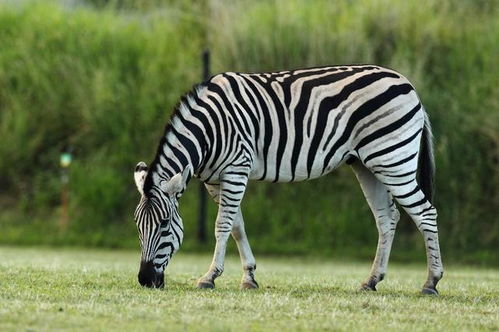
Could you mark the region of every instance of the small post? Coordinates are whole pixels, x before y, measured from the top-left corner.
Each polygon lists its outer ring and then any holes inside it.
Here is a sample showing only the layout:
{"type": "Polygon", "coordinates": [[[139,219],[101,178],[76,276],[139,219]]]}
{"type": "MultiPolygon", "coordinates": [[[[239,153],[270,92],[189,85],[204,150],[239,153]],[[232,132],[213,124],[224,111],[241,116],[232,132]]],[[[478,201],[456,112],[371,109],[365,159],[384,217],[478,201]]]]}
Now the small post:
{"type": "Polygon", "coordinates": [[[209,49],[205,49],[202,54],[203,68],[203,80],[206,81],[210,78],[210,53],[209,49]]]}
{"type": "Polygon", "coordinates": [[[69,204],[69,167],[72,161],[72,146],[65,145],[61,151],[60,159],[61,175],[61,181],[62,185],[61,192],[61,213],[59,223],[59,227],[60,231],[64,231],[67,228],[69,216],[68,208],[69,204]]]}
{"type": "MultiPolygon", "coordinates": [[[[199,243],[206,243],[206,218],[207,210],[206,203],[207,199],[206,194],[206,190],[203,182],[200,182],[199,191],[199,206],[198,229],[198,233],[197,235],[199,243]]],[[[210,53],[209,49],[205,49],[202,54],[203,70],[203,81],[207,81],[210,76],[210,53]]]]}

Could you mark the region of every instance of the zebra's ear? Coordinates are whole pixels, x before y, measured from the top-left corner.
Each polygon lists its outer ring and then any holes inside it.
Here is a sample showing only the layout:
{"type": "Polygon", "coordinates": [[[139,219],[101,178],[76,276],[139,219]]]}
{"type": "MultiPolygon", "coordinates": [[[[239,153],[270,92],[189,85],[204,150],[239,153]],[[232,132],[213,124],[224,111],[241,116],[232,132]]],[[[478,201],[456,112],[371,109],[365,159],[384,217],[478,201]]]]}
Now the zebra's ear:
{"type": "Polygon", "coordinates": [[[134,173],[134,177],[137,188],[139,192],[143,197],[145,195],[144,194],[143,190],[145,178],[146,178],[148,169],[146,164],[145,163],[141,161],[136,165],[134,173]]]}
{"type": "Polygon", "coordinates": [[[191,167],[187,166],[182,172],[175,175],[169,180],[165,182],[162,186],[163,191],[169,194],[174,195],[178,194],[184,191],[186,185],[188,180],[191,173],[191,167]]]}

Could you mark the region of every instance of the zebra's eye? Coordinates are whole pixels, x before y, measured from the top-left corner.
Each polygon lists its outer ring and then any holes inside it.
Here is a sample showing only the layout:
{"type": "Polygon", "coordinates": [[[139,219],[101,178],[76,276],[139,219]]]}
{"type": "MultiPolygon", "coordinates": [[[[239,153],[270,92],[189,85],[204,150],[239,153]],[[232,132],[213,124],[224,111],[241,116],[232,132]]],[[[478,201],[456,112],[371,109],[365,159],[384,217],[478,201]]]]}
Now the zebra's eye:
{"type": "Polygon", "coordinates": [[[162,219],[160,225],[161,228],[166,228],[168,224],[167,220],[166,219],[162,219]]]}

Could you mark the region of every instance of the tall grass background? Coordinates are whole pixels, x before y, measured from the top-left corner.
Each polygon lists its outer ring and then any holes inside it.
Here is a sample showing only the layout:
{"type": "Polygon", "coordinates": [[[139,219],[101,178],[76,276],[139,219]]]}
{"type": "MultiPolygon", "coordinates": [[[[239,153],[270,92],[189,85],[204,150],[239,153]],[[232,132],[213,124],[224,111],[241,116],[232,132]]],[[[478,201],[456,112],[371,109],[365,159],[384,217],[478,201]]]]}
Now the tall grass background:
{"type": "MultiPolygon", "coordinates": [[[[437,165],[436,205],[439,210],[439,227],[444,258],[477,262],[497,262],[499,239],[499,67],[499,17],[497,1],[446,0],[405,1],[371,0],[347,1],[245,1],[213,0],[209,1],[139,0],[107,1],[0,1],[0,244],[139,247],[132,214],[139,197],[133,182],[133,169],[138,160],[152,160],[165,124],[176,102],[201,76],[201,53],[206,47],[211,50],[213,62],[212,71],[268,71],[331,64],[374,63],[398,70],[414,84],[432,121],[435,138],[437,165]],[[68,144],[74,147],[74,162],[70,168],[70,223],[65,232],[58,229],[61,184],[58,160],[61,149],[68,144]]],[[[247,231],[255,251],[276,254],[301,253],[344,254],[365,257],[373,254],[377,239],[377,229],[353,173],[346,166],[319,180],[293,184],[251,183],[243,203],[247,231]]],[[[212,247],[211,233],[216,212],[216,205],[210,202],[208,213],[208,243],[202,246],[196,242],[199,184],[193,180],[180,203],[186,231],[184,250],[202,250],[212,247]]],[[[399,224],[393,254],[397,258],[415,257],[424,261],[423,240],[412,223],[405,215],[399,224]]]]}

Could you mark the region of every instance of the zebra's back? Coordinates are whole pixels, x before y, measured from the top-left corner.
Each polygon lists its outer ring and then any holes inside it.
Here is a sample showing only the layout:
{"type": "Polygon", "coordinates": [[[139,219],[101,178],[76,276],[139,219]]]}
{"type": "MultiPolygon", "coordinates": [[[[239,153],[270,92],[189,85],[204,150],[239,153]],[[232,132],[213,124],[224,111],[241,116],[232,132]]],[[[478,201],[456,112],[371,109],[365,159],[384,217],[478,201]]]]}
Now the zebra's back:
{"type": "Polygon", "coordinates": [[[208,83],[207,95],[212,95],[223,107],[216,108],[234,123],[233,128],[245,142],[252,160],[251,178],[275,182],[298,181],[319,177],[333,170],[350,157],[356,157],[368,163],[383,161],[384,154],[372,155],[421,130],[424,122],[424,113],[414,89],[407,79],[393,70],[371,65],[358,65],[315,68],[268,73],[238,73],[228,72],[214,76],[208,83]]]}

